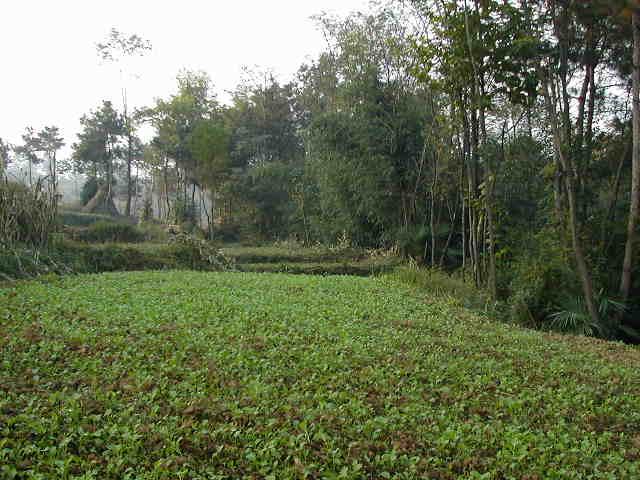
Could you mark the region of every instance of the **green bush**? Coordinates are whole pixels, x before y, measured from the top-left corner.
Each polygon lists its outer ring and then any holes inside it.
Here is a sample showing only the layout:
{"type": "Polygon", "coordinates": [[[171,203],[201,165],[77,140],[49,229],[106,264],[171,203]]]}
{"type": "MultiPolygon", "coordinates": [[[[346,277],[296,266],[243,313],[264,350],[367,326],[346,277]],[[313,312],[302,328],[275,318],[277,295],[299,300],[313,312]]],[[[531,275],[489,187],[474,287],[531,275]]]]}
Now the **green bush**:
{"type": "Polygon", "coordinates": [[[367,260],[361,261],[339,262],[323,262],[319,263],[307,262],[254,263],[244,264],[239,264],[237,269],[247,272],[277,273],[316,275],[338,275],[361,276],[365,277],[378,275],[392,270],[397,266],[397,262],[393,261],[367,260]]]}
{"type": "Polygon", "coordinates": [[[311,247],[303,247],[294,243],[286,242],[280,242],[269,245],[261,246],[242,246],[234,245],[223,248],[226,254],[236,259],[237,263],[286,263],[293,262],[297,263],[348,262],[362,260],[368,257],[367,253],[364,250],[355,248],[341,249],[333,249],[322,245],[318,245],[311,247]]]}
{"type": "Polygon", "coordinates": [[[550,314],[556,310],[558,305],[564,304],[567,297],[574,298],[581,295],[579,287],[579,281],[576,276],[563,261],[560,257],[550,254],[545,257],[537,255],[528,254],[520,257],[509,266],[510,280],[508,286],[508,301],[511,321],[523,325],[534,328],[544,328],[548,322],[550,314]]]}
{"type": "Polygon", "coordinates": [[[425,243],[430,235],[428,227],[424,226],[412,226],[407,228],[402,229],[398,232],[396,240],[401,253],[406,257],[411,257],[417,259],[422,259],[426,253],[425,248],[425,243]]]}
{"type": "Polygon", "coordinates": [[[145,240],[145,234],[133,225],[103,221],[98,221],[84,230],[77,232],[76,236],[76,240],[91,243],[105,243],[110,242],[137,243],[145,240]]]}
{"type": "Polygon", "coordinates": [[[194,222],[197,217],[199,213],[196,205],[188,200],[180,198],[174,202],[174,221],[179,224],[186,222],[194,222]]]}
{"type": "Polygon", "coordinates": [[[562,299],[562,303],[556,306],[556,310],[548,316],[549,328],[562,332],[609,339],[615,339],[623,337],[625,333],[633,336],[633,330],[620,330],[620,324],[614,319],[619,315],[625,314],[626,306],[622,303],[606,297],[601,292],[595,298],[600,318],[599,322],[593,322],[582,295],[576,296],[567,296],[562,299]]]}
{"type": "Polygon", "coordinates": [[[235,264],[213,245],[196,239],[187,239],[183,238],[170,244],[119,244],[115,243],[93,244],[65,241],[42,251],[31,249],[0,250],[0,281],[10,281],[50,274],[94,273],[118,271],[161,270],[175,269],[213,271],[233,270],[235,264]]]}
{"type": "Polygon", "coordinates": [[[169,246],[168,251],[178,263],[190,269],[221,270],[228,270],[234,268],[234,264],[233,260],[226,256],[221,250],[211,243],[206,241],[184,233],[180,233],[173,237],[169,246]]]}
{"type": "Polygon", "coordinates": [[[216,225],[211,232],[212,236],[212,240],[220,241],[224,243],[234,243],[239,241],[243,236],[242,228],[239,225],[231,223],[226,223],[221,225],[216,225]]]}
{"type": "Polygon", "coordinates": [[[137,228],[144,236],[145,241],[149,242],[160,243],[166,243],[169,239],[169,235],[164,225],[148,220],[138,224],[137,228]]]}
{"type": "Polygon", "coordinates": [[[132,245],[104,244],[102,245],[84,245],[66,246],[66,252],[71,256],[75,258],[83,272],[100,273],[98,272],[119,271],[152,270],[175,267],[155,252],[146,251],[136,248],[132,245]]]}
{"type": "Polygon", "coordinates": [[[391,279],[416,287],[420,290],[435,298],[444,298],[471,309],[484,311],[495,307],[489,297],[488,294],[478,289],[472,284],[438,269],[420,268],[415,265],[409,265],[396,268],[393,272],[387,275],[391,279]]]}
{"type": "Polygon", "coordinates": [[[84,227],[92,225],[98,222],[125,223],[131,223],[131,221],[124,218],[125,217],[120,218],[102,214],[91,214],[72,211],[62,211],[58,213],[59,222],[65,226],[80,227],[84,227]]]}
{"type": "Polygon", "coordinates": [[[151,198],[145,198],[140,218],[141,218],[141,221],[148,222],[146,221],[151,221],[153,218],[153,207],[151,198]]]}
{"type": "Polygon", "coordinates": [[[10,281],[50,274],[66,274],[75,272],[72,259],[57,251],[40,251],[36,249],[22,248],[4,248],[0,250],[0,281],[10,281]]]}

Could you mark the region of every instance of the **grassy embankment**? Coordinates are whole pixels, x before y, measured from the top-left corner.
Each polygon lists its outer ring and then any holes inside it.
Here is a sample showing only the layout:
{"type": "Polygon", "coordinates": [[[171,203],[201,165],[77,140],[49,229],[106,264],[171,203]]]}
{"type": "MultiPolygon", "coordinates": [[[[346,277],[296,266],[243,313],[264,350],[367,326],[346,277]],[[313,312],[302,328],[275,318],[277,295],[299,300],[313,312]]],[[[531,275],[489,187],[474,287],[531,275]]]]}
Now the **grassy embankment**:
{"type": "Polygon", "coordinates": [[[236,246],[226,246],[221,249],[225,255],[233,260],[239,270],[247,272],[259,272],[328,275],[346,275],[367,276],[387,272],[403,262],[400,258],[393,256],[374,256],[361,249],[334,249],[326,247],[291,248],[284,246],[262,246],[258,247],[236,246]]]}

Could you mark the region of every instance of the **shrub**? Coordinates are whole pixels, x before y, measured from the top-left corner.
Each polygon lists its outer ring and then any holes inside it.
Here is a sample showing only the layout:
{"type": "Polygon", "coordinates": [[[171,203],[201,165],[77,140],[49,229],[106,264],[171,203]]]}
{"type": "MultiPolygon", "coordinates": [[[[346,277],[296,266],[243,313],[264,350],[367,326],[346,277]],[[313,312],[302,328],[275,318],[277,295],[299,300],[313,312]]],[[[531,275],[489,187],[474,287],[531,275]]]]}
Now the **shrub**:
{"type": "Polygon", "coordinates": [[[141,220],[145,222],[150,221],[153,219],[153,207],[151,198],[145,198],[144,200],[143,207],[141,213],[141,217],[140,215],[141,220]]]}
{"type": "Polygon", "coordinates": [[[210,244],[196,240],[181,239],[168,245],[148,244],[92,244],[64,241],[46,250],[28,249],[0,249],[0,280],[10,281],[50,274],[95,273],[114,271],[160,270],[175,269],[216,271],[233,270],[235,263],[210,244]]]}
{"type": "Polygon", "coordinates": [[[595,298],[597,304],[599,316],[599,322],[593,322],[585,303],[583,296],[567,296],[562,299],[561,303],[557,305],[556,310],[548,316],[549,328],[562,332],[611,339],[621,338],[625,335],[634,336],[633,331],[620,326],[615,319],[626,311],[626,306],[622,303],[604,296],[602,291],[595,298]]]}
{"type": "Polygon", "coordinates": [[[211,240],[220,241],[224,243],[234,243],[239,241],[243,236],[242,228],[239,225],[231,223],[226,223],[214,226],[209,234],[212,236],[211,240]]]}
{"type": "Polygon", "coordinates": [[[191,222],[195,222],[195,219],[198,217],[199,213],[197,206],[193,203],[188,200],[177,198],[174,203],[174,220],[176,223],[191,222]]]}
{"type": "Polygon", "coordinates": [[[66,245],[65,250],[68,255],[76,259],[79,268],[78,272],[86,272],[95,273],[111,271],[156,270],[154,269],[173,268],[173,265],[168,265],[161,255],[153,251],[146,251],[130,245],[107,244],[99,245],[85,245],[78,244],[74,245],[66,245]]]}
{"type": "Polygon", "coordinates": [[[110,242],[133,243],[141,242],[145,240],[145,234],[133,225],[100,221],[89,226],[87,229],[77,232],[75,238],[80,241],[91,243],[105,243],[110,242]]]}
{"type": "Polygon", "coordinates": [[[229,270],[234,268],[234,264],[233,260],[225,255],[221,250],[211,243],[206,241],[184,233],[180,233],[171,238],[170,251],[178,263],[192,269],[200,269],[229,270]]]}
{"type": "Polygon", "coordinates": [[[40,180],[32,187],[0,179],[0,245],[6,248],[18,245],[23,245],[39,247],[45,247],[56,227],[55,203],[40,180]]]}
{"type": "Polygon", "coordinates": [[[131,224],[131,220],[124,217],[117,217],[101,214],[93,214],[70,211],[60,211],[58,217],[60,223],[66,226],[79,227],[84,227],[92,225],[98,222],[125,223],[131,224]]]}
{"type": "Polygon", "coordinates": [[[425,254],[425,243],[429,234],[428,228],[424,226],[412,226],[400,230],[397,235],[397,239],[396,240],[398,248],[403,256],[418,259],[422,259],[425,254]]]}
{"type": "Polygon", "coordinates": [[[169,239],[169,235],[165,226],[161,224],[149,220],[138,224],[138,229],[144,236],[145,241],[159,243],[166,243],[169,239]]]}
{"type": "Polygon", "coordinates": [[[36,249],[22,248],[5,248],[0,250],[0,280],[7,281],[11,281],[19,279],[39,276],[49,274],[66,274],[73,273],[74,269],[71,263],[73,259],[69,258],[57,251],[40,251],[36,249]]]}
{"type": "Polygon", "coordinates": [[[413,264],[396,268],[388,277],[394,280],[416,287],[430,295],[436,298],[445,298],[468,308],[485,311],[495,307],[488,294],[478,289],[473,285],[455,276],[438,269],[421,268],[413,264]]]}
{"type": "Polygon", "coordinates": [[[572,272],[559,256],[555,256],[550,254],[545,257],[527,254],[522,256],[512,263],[509,270],[511,277],[508,287],[509,296],[508,301],[511,321],[525,326],[537,328],[544,328],[549,319],[549,314],[555,310],[557,305],[563,304],[566,297],[576,297],[580,295],[579,282],[574,272],[572,272]]]}

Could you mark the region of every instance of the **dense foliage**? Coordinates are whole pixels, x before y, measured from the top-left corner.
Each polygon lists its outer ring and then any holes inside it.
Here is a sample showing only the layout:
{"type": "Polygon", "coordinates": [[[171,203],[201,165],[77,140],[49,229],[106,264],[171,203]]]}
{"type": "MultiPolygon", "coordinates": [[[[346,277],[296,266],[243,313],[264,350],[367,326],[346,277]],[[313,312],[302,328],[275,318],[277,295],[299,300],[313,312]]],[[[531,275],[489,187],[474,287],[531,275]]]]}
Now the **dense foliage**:
{"type": "Polygon", "coordinates": [[[59,275],[121,271],[154,270],[192,270],[215,271],[236,269],[234,259],[227,256],[214,245],[193,238],[184,238],[169,244],[140,243],[136,244],[116,243],[103,243],[91,244],[68,241],[59,242],[45,250],[30,249],[0,250],[0,280],[5,281],[34,278],[44,275],[55,274],[59,275]]]}
{"type": "MultiPolygon", "coordinates": [[[[640,3],[635,0],[389,0],[340,19],[324,13],[314,18],[327,46],[285,82],[272,71],[247,71],[226,104],[219,101],[207,72],[180,71],[175,92],[140,109],[128,105],[124,63],[120,63],[121,103],[106,100],[83,116],[70,159],[58,158],[65,144],[58,127],[26,128],[19,146],[0,141],[0,479],[296,479],[640,479],[640,351],[635,347],[585,337],[640,343],[640,3]]],[[[95,48],[106,63],[146,54],[151,43],[115,30],[95,48]]]]}
{"type": "Polygon", "coordinates": [[[101,242],[104,243],[110,242],[114,243],[118,242],[125,243],[138,243],[144,241],[145,237],[144,233],[133,225],[106,221],[99,221],[82,230],[75,235],[76,240],[93,243],[101,242]]]}
{"type": "Polygon", "coordinates": [[[423,297],[422,292],[391,280],[258,274],[158,273],[149,272],[80,276],[20,284],[0,290],[0,391],[0,471],[3,478],[353,478],[603,478],[636,478],[640,473],[640,399],[638,392],[640,358],[637,349],[583,338],[552,336],[490,322],[458,307],[455,301],[423,297]]]}
{"type": "MultiPolygon", "coordinates": [[[[211,240],[252,243],[293,240],[307,245],[342,243],[360,248],[393,249],[420,264],[453,272],[485,290],[493,302],[506,304],[510,320],[536,328],[564,325],[568,331],[640,343],[640,247],[637,242],[640,219],[640,68],[640,9],[627,0],[581,2],[572,0],[412,0],[374,3],[369,10],[339,18],[324,14],[314,18],[327,43],[323,52],[300,67],[294,78],[283,80],[272,71],[247,71],[226,104],[219,101],[210,77],[204,72],[185,70],[178,73],[176,91],[146,107],[130,110],[123,85],[122,106],[107,99],[80,119],[82,129],[72,147],[72,166],[55,157],[64,143],[56,127],[26,128],[21,146],[0,142],[1,174],[17,163],[29,167],[23,183],[32,188],[38,171],[45,176],[50,202],[56,208],[58,175],[71,169],[86,176],[80,199],[86,214],[99,212],[171,224],[211,240]],[[142,128],[151,133],[145,145],[135,133],[142,128]]],[[[106,42],[96,45],[103,61],[144,54],[150,47],[148,41],[113,30],[106,42]]]]}
{"type": "Polygon", "coordinates": [[[512,320],[544,329],[565,315],[586,319],[584,333],[640,341],[637,315],[639,248],[633,246],[637,234],[639,166],[632,146],[640,143],[632,134],[631,18],[636,9],[621,2],[585,2],[498,1],[474,2],[417,0],[387,4],[340,19],[322,14],[315,19],[327,41],[327,51],[300,68],[296,77],[285,84],[270,72],[250,72],[233,93],[230,105],[219,104],[206,73],[185,71],[179,75],[177,93],[145,110],[138,118],[153,125],[156,134],[143,157],[152,178],[148,184],[153,214],[168,221],[202,226],[209,238],[255,242],[294,239],[307,244],[344,242],[360,247],[393,248],[429,267],[460,271],[497,301],[508,302],[512,320]],[[603,315],[602,304],[620,306],[603,315]]]}

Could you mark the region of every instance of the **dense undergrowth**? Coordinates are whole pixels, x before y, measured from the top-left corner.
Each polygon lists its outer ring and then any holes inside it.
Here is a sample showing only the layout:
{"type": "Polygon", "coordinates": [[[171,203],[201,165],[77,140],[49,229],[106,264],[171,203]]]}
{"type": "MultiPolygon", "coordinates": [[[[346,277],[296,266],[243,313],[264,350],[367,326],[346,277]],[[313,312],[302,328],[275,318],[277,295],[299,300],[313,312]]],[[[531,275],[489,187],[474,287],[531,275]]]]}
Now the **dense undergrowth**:
{"type": "Polygon", "coordinates": [[[135,220],[125,216],[115,217],[107,214],[91,213],[84,213],[72,210],[61,210],[58,214],[59,222],[60,224],[73,227],[87,227],[99,222],[126,224],[131,225],[135,223],[135,220]]]}
{"type": "MultiPolygon", "coordinates": [[[[578,283],[564,261],[552,255],[553,261],[540,259],[540,252],[533,252],[527,261],[517,262],[510,268],[518,273],[501,281],[499,301],[491,301],[486,293],[476,288],[458,274],[450,274],[438,269],[417,268],[415,263],[405,261],[391,251],[356,248],[345,238],[333,245],[304,246],[297,242],[288,241],[258,246],[232,244],[220,249],[220,243],[205,241],[203,232],[193,226],[185,230],[186,223],[172,227],[150,220],[136,223],[134,219],[61,210],[56,225],[49,222],[36,222],[38,206],[24,201],[41,190],[31,191],[23,187],[10,189],[7,183],[5,190],[13,195],[11,205],[31,205],[24,210],[29,227],[16,237],[2,235],[0,254],[0,280],[9,281],[46,274],[93,273],[117,271],[184,269],[219,271],[223,270],[324,275],[347,275],[366,276],[391,273],[402,281],[419,287],[432,295],[452,297],[468,308],[491,315],[495,319],[543,330],[553,330],[636,343],[640,343],[640,331],[621,322],[621,315],[633,316],[633,306],[599,294],[596,299],[601,313],[599,323],[591,319],[577,287],[578,283]],[[575,292],[553,287],[560,283],[576,286],[575,292]],[[36,243],[32,238],[42,238],[36,243]]],[[[11,207],[7,212],[12,221],[15,208],[11,207]]]]}
{"type": "Polygon", "coordinates": [[[4,478],[98,478],[102,479],[219,478],[423,478],[448,479],[637,478],[640,474],[640,354],[636,348],[591,339],[539,333],[485,320],[443,297],[435,300],[420,289],[391,278],[322,277],[240,273],[140,272],[67,277],[22,283],[0,290],[0,475],[4,478]]]}
{"type": "MultiPolygon", "coordinates": [[[[234,261],[223,254],[217,245],[206,241],[196,236],[183,233],[169,235],[163,225],[151,222],[135,223],[134,219],[97,214],[89,214],[63,210],[58,214],[56,223],[45,225],[43,240],[39,242],[29,241],[30,237],[24,235],[11,242],[0,240],[0,281],[11,281],[51,274],[72,274],[120,271],[184,269],[217,271],[234,269],[234,261]]],[[[37,231],[37,222],[30,222],[25,228],[28,232],[37,231]]]]}
{"type": "Polygon", "coordinates": [[[8,249],[0,251],[0,279],[7,281],[38,277],[42,275],[53,274],[63,275],[68,274],[95,273],[116,271],[159,270],[184,269],[217,271],[234,269],[234,260],[227,257],[215,246],[192,238],[179,238],[170,243],[162,244],[143,243],[139,244],[105,243],[95,244],[86,244],[78,242],[64,241],[43,251],[32,249],[8,249]]]}
{"type": "Polygon", "coordinates": [[[390,271],[405,262],[400,257],[392,255],[376,255],[363,249],[351,248],[342,248],[323,246],[303,247],[299,245],[275,245],[261,246],[244,246],[232,245],[223,247],[222,252],[228,257],[233,259],[239,270],[249,272],[283,273],[321,275],[347,275],[366,276],[375,275],[390,271]]]}
{"type": "Polygon", "coordinates": [[[368,256],[365,250],[351,247],[347,248],[339,248],[320,245],[309,247],[305,247],[296,243],[290,244],[286,243],[281,245],[276,244],[270,245],[255,246],[233,245],[225,246],[224,250],[226,254],[233,257],[240,263],[246,264],[287,263],[301,263],[310,262],[319,263],[324,262],[331,263],[336,262],[351,261],[355,262],[367,258],[368,256]]]}
{"type": "Polygon", "coordinates": [[[73,240],[90,243],[106,243],[110,242],[133,243],[139,243],[145,241],[145,232],[133,225],[106,221],[99,221],[86,228],[72,231],[73,240]]]}

